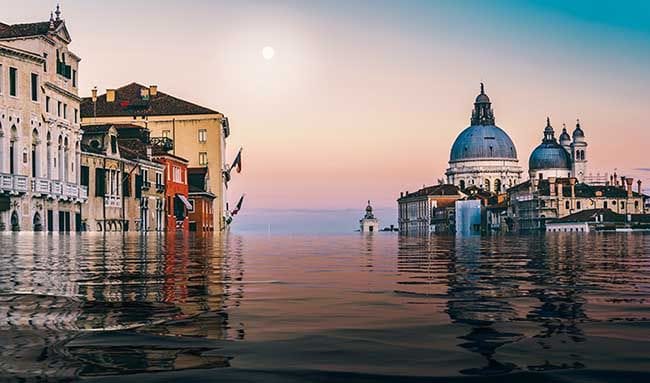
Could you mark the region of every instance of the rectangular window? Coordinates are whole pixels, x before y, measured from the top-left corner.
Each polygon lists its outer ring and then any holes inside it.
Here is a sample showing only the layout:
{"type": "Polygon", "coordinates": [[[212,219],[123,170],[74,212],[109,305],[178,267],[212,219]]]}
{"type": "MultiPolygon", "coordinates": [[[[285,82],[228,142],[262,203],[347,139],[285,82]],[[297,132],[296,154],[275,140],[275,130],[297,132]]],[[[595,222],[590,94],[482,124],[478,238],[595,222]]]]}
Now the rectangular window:
{"type": "Polygon", "coordinates": [[[77,74],[76,70],[72,70],[72,81],[73,87],[77,87],[77,74]]]}
{"type": "Polygon", "coordinates": [[[95,171],[95,196],[100,197],[101,197],[105,196],[106,192],[106,180],[105,169],[101,168],[96,168],[95,171]]]}
{"type": "Polygon", "coordinates": [[[9,70],[9,92],[10,96],[17,96],[17,79],[18,75],[17,70],[16,68],[10,67],[9,70]]]}
{"type": "Polygon", "coordinates": [[[205,166],[209,163],[208,162],[207,152],[200,152],[199,155],[199,165],[204,166],[205,166]]]}
{"type": "Polygon", "coordinates": [[[78,111],[75,107],[74,112],[74,123],[78,123],[78,111]]]}
{"type": "Polygon", "coordinates": [[[80,169],[80,181],[81,185],[88,187],[89,185],[89,168],[88,166],[84,166],[82,165],[80,169]]]}
{"type": "Polygon", "coordinates": [[[136,174],[135,183],[135,198],[141,198],[142,194],[143,179],[141,174],[137,175],[136,174]]]}
{"type": "Polygon", "coordinates": [[[187,211],[191,213],[195,211],[195,200],[193,199],[188,199],[189,202],[191,206],[191,208],[187,211]]]}
{"type": "Polygon", "coordinates": [[[47,72],[47,61],[48,55],[45,51],[43,54],[44,60],[45,58],[43,65],[44,72],[47,72]]]}
{"type": "Polygon", "coordinates": [[[204,143],[207,142],[207,130],[205,129],[199,129],[198,134],[198,140],[200,143],[204,143]]]}
{"type": "Polygon", "coordinates": [[[32,101],[38,101],[38,75],[33,73],[31,75],[31,97],[32,101]]]}
{"type": "Polygon", "coordinates": [[[162,136],[165,138],[171,138],[171,131],[169,130],[163,130],[162,132],[162,136]]]}
{"type": "Polygon", "coordinates": [[[124,180],[122,184],[122,193],[124,197],[130,197],[131,195],[131,178],[130,174],[126,174],[124,178],[124,180]]]}
{"type": "Polygon", "coordinates": [[[173,167],[173,181],[177,183],[182,183],[182,178],[181,169],[178,167],[173,167]]]}
{"type": "Polygon", "coordinates": [[[67,119],[67,104],[64,104],[63,107],[63,118],[66,119],[67,119]]]}
{"type": "Polygon", "coordinates": [[[48,96],[46,96],[46,112],[49,113],[50,111],[50,97],[48,96]]]}
{"type": "Polygon", "coordinates": [[[62,109],[62,103],[63,102],[59,101],[57,103],[57,116],[60,117],[61,117],[62,109]]]}

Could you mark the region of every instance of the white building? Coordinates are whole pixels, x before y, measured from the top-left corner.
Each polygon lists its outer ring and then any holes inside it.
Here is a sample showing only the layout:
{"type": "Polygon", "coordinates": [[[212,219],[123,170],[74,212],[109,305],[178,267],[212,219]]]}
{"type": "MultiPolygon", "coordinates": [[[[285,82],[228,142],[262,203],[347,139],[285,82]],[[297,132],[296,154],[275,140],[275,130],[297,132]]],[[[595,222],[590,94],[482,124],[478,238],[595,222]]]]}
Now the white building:
{"type": "Polygon", "coordinates": [[[369,200],[366,208],[366,212],[364,218],[360,220],[360,228],[361,232],[376,232],[380,230],[379,224],[379,220],[375,217],[373,213],[373,209],[369,200]]]}
{"type": "Polygon", "coordinates": [[[81,204],[87,197],[87,191],[79,182],[80,145],[79,104],[81,100],[78,96],[78,67],[80,58],[68,50],[71,39],[57,6],[56,17],[51,13],[49,21],[24,24],[7,25],[0,22],[0,230],[35,230],[64,231],[79,230],[81,226],[81,204]]]}
{"type": "Polygon", "coordinates": [[[449,164],[446,174],[448,183],[458,186],[462,189],[474,185],[490,192],[501,193],[520,182],[522,172],[517,156],[515,145],[505,131],[495,125],[495,120],[490,99],[485,93],[483,84],[481,84],[481,92],[476,98],[470,126],[461,132],[455,141],[451,149],[449,164]]]}

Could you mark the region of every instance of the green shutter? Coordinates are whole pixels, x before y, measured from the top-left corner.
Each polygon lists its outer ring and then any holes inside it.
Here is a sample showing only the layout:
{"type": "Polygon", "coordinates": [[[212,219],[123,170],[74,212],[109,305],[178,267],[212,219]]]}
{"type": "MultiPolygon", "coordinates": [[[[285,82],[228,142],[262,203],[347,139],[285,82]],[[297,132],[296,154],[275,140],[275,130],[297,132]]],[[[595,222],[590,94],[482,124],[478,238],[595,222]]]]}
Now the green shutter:
{"type": "Polygon", "coordinates": [[[105,169],[101,168],[96,168],[95,175],[95,196],[100,197],[101,197],[105,196],[106,188],[105,169]]]}

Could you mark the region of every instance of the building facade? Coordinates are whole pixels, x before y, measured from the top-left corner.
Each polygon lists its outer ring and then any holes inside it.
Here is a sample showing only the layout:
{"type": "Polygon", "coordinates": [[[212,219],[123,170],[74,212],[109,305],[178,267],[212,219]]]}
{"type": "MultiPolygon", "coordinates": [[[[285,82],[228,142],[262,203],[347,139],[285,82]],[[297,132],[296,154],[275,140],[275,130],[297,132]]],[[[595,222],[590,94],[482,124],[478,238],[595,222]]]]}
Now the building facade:
{"type": "Polygon", "coordinates": [[[508,216],[512,219],[515,231],[545,230],[547,221],[565,217],[584,210],[607,209],[618,214],[645,214],[644,200],[645,196],[641,193],[640,183],[638,192],[633,191],[633,178],[627,178],[621,184],[601,186],[578,183],[576,178],[560,178],[550,177],[546,179],[534,178],[508,190],[510,203],[508,212],[508,216]]]}
{"type": "Polygon", "coordinates": [[[154,147],[154,159],[164,166],[165,198],[165,206],[166,220],[165,224],[167,232],[181,231],[185,233],[189,232],[189,219],[188,212],[193,209],[188,199],[189,188],[188,185],[188,161],[183,158],[174,155],[163,151],[156,151],[154,147]]]}
{"type": "Polygon", "coordinates": [[[446,172],[447,183],[458,186],[461,190],[472,185],[498,193],[504,193],[506,189],[519,183],[521,179],[522,170],[519,163],[515,146],[507,133],[496,125],[490,99],[485,93],[483,84],[481,84],[481,93],[476,97],[469,127],[462,131],[453,144],[450,153],[449,167],[446,172]]]}
{"type": "Polygon", "coordinates": [[[229,133],[229,127],[225,116],[218,112],[177,98],[159,91],[157,86],[146,87],[135,82],[117,89],[108,89],[106,93],[95,98],[84,99],[81,106],[82,124],[108,123],[123,124],[135,124],[148,128],[153,138],[166,138],[174,142],[170,154],[186,159],[189,167],[207,167],[209,176],[207,184],[207,191],[215,195],[214,204],[214,228],[225,229],[224,210],[226,200],[223,173],[225,166],[224,156],[226,139],[229,133]]]}
{"type": "Polygon", "coordinates": [[[188,168],[189,191],[188,198],[191,208],[189,211],[189,231],[206,233],[214,231],[214,203],[215,195],[207,190],[206,184],[208,179],[207,168],[203,167],[201,168],[188,168]]]}
{"type": "Polygon", "coordinates": [[[7,25],[0,22],[0,230],[69,231],[81,230],[82,203],[87,199],[87,188],[80,186],[80,145],[81,137],[79,116],[80,100],[77,85],[80,58],[68,49],[71,39],[57,6],[56,17],[52,14],[49,21],[24,24],[7,25]]]}
{"type": "Polygon", "coordinates": [[[467,196],[456,185],[444,184],[424,188],[412,193],[406,192],[401,194],[398,200],[398,220],[399,232],[403,234],[426,234],[432,232],[439,232],[449,230],[454,230],[454,224],[449,219],[453,219],[453,211],[450,215],[449,207],[453,210],[456,201],[467,196]]]}

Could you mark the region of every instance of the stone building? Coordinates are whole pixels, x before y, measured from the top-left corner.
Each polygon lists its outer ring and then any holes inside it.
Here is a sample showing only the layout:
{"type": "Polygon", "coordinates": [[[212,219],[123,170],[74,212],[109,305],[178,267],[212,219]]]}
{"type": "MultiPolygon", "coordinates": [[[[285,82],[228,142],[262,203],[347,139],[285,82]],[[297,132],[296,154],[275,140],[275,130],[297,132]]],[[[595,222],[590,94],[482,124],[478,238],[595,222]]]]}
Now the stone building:
{"type": "Polygon", "coordinates": [[[80,58],[69,50],[71,38],[57,6],[56,12],[50,15],[49,21],[9,25],[0,22],[0,230],[23,230],[72,231],[81,229],[81,206],[87,196],[87,189],[80,186],[79,177],[80,147],[79,102],[77,83],[80,58]]]}
{"type": "Polygon", "coordinates": [[[568,216],[562,218],[551,220],[546,222],[546,232],[580,232],[603,231],[650,231],[650,214],[618,214],[609,209],[590,209],[574,213],[568,216]]]}
{"type": "Polygon", "coordinates": [[[576,127],[572,134],[572,139],[564,126],[558,143],[554,135],[554,130],[548,117],[547,122],[544,132],[544,136],[541,144],[534,149],[529,158],[529,174],[530,178],[545,179],[551,177],[559,178],[568,177],[575,177],[579,183],[583,182],[587,179],[596,180],[598,179],[592,175],[587,175],[587,143],[579,121],[577,122],[576,127]]]}
{"type": "Polygon", "coordinates": [[[412,193],[407,192],[401,194],[398,200],[398,220],[399,232],[403,234],[424,234],[432,232],[441,232],[454,231],[454,205],[456,201],[467,196],[456,185],[444,184],[434,186],[426,187],[412,193]]]}
{"type": "Polygon", "coordinates": [[[209,178],[207,184],[207,191],[215,195],[214,206],[214,228],[225,229],[224,208],[226,200],[223,173],[225,166],[224,159],[226,139],[230,130],[227,119],[221,113],[172,96],[159,91],[157,86],[147,87],[136,83],[132,83],[117,89],[108,89],[106,93],[94,98],[90,97],[83,100],[81,107],[82,124],[110,123],[119,124],[135,124],[148,128],[153,138],[170,138],[174,144],[169,154],[187,159],[189,167],[208,167],[209,178]]]}
{"type": "MultiPolygon", "coordinates": [[[[138,168],[130,175],[123,177],[133,181],[134,196],[139,199],[139,218],[135,219],[136,230],[144,232],[151,231],[165,231],[165,199],[164,166],[153,159],[152,152],[154,144],[151,140],[149,130],[135,125],[116,125],[118,136],[118,146],[122,158],[129,160],[138,164],[138,168]]],[[[168,142],[155,141],[156,148],[166,145],[170,147],[168,142]]]]}
{"type": "Polygon", "coordinates": [[[496,125],[490,99],[485,93],[483,84],[481,84],[481,93],[476,97],[472,114],[470,126],[461,132],[453,144],[450,155],[449,166],[446,172],[447,182],[457,186],[461,189],[474,185],[489,191],[500,193],[505,192],[506,189],[519,183],[521,179],[522,170],[519,163],[515,146],[507,133],[496,125]]]}
{"type": "Polygon", "coordinates": [[[366,208],[364,217],[360,221],[360,232],[376,232],[380,230],[379,224],[379,220],[374,216],[373,209],[370,202],[369,200],[366,208]]]}
{"type": "Polygon", "coordinates": [[[619,185],[590,185],[583,183],[578,183],[576,177],[566,178],[560,178],[550,177],[546,179],[533,178],[508,190],[510,203],[508,214],[513,223],[515,231],[545,230],[546,221],[564,217],[583,210],[602,209],[608,209],[618,214],[645,214],[644,196],[641,192],[641,185],[639,184],[636,193],[633,189],[633,178],[627,178],[619,185]]]}
{"type": "Polygon", "coordinates": [[[136,231],[139,214],[138,198],[133,187],[133,176],[138,170],[138,163],[122,157],[118,143],[118,132],[116,127],[110,124],[85,126],[82,142],[81,171],[82,175],[82,183],[88,187],[89,192],[88,203],[84,206],[83,223],[86,231],[102,231],[106,232],[123,231],[136,231]]]}

